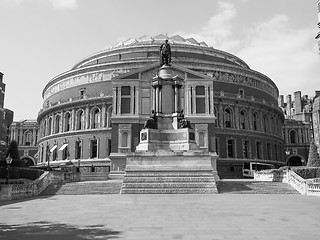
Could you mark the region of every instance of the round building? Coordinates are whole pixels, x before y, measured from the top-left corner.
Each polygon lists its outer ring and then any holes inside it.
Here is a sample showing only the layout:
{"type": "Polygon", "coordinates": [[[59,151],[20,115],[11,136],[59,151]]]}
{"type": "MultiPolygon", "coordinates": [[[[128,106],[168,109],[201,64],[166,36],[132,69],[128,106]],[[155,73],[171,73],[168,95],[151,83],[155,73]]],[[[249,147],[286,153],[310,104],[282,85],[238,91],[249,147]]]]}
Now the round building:
{"type": "MultiPolygon", "coordinates": [[[[139,142],[139,133],[145,122],[149,117],[154,105],[152,101],[155,91],[151,83],[159,69],[159,47],[167,38],[171,46],[171,62],[174,73],[183,83],[174,90],[179,97],[172,112],[183,110],[185,115],[195,130],[195,139],[200,147],[211,152],[216,152],[219,156],[217,163],[218,173],[221,178],[241,177],[243,166],[251,162],[269,163],[277,166],[284,165],[284,151],[281,127],[284,121],[284,116],[277,103],[279,93],[276,85],[270,78],[252,69],[241,59],[229,53],[209,47],[206,43],[190,38],[186,39],[178,35],[170,37],[159,35],[154,37],[144,36],[137,39],[130,39],[111,48],[92,55],[75,64],[72,69],[57,76],[48,82],[42,93],[44,102],[38,116],[40,127],[39,152],[39,162],[53,164],[65,160],[71,161],[83,171],[104,175],[106,165],[112,171],[124,171],[127,154],[134,152],[139,142]]],[[[166,97],[165,92],[161,92],[159,96],[166,97]]]]}

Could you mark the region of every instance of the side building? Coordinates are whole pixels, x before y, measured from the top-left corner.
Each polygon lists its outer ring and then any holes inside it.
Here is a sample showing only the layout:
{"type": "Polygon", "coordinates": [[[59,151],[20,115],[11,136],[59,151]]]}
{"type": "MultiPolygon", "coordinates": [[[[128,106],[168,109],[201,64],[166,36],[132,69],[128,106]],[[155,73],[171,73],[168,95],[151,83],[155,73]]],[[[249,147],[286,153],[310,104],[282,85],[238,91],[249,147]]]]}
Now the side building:
{"type": "Polygon", "coordinates": [[[21,120],[23,121],[13,122],[10,127],[10,141],[14,140],[18,142],[19,146],[19,151],[20,159],[24,161],[26,167],[31,166],[33,166],[37,164],[38,156],[38,144],[37,144],[39,137],[39,126],[36,120],[21,120]]]}
{"type": "Polygon", "coordinates": [[[5,89],[6,85],[3,81],[3,73],[0,72],[0,160],[4,160],[9,142],[9,128],[13,120],[13,115],[15,114],[11,110],[4,108],[5,93],[5,89]]]}
{"type": "Polygon", "coordinates": [[[139,142],[139,133],[154,107],[152,96],[156,94],[160,98],[165,97],[167,93],[154,89],[151,83],[159,68],[159,46],[168,38],[172,51],[172,67],[177,77],[182,80],[182,85],[175,89],[178,98],[174,111],[184,110],[184,114],[195,130],[195,138],[199,146],[212,152],[217,152],[219,156],[217,163],[218,173],[221,178],[235,178],[242,177],[242,169],[245,163],[255,162],[268,163],[280,166],[285,165],[285,152],[282,128],[284,116],[277,103],[279,92],[274,82],[263,74],[252,69],[241,59],[229,53],[208,46],[203,42],[199,42],[192,38],[184,38],[178,35],[172,36],[159,35],[154,37],[147,36],[122,42],[111,48],[97,53],[85,58],[76,64],[72,69],[57,76],[48,82],[43,91],[43,107],[40,111],[37,120],[40,126],[39,145],[39,163],[44,164],[68,160],[80,165],[85,161],[90,163],[94,172],[98,162],[111,160],[111,171],[124,171],[126,164],[126,156],[134,152],[139,142]],[[209,115],[217,117],[214,123],[204,116],[209,115]],[[52,154],[55,149],[57,149],[57,154],[52,154]]]}
{"type": "MultiPolygon", "coordinates": [[[[313,137],[315,128],[317,127],[313,127],[313,109],[314,99],[309,97],[307,94],[302,96],[301,91],[295,91],[293,100],[291,95],[287,95],[285,103],[284,99],[284,95],[280,95],[279,100],[279,107],[282,108],[283,112],[285,116],[285,122],[283,128],[283,133],[285,144],[286,161],[286,165],[291,166],[299,166],[306,165],[308,158],[310,142],[313,137]]],[[[316,91],[315,94],[319,96],[320,91],[316,91]]]]}

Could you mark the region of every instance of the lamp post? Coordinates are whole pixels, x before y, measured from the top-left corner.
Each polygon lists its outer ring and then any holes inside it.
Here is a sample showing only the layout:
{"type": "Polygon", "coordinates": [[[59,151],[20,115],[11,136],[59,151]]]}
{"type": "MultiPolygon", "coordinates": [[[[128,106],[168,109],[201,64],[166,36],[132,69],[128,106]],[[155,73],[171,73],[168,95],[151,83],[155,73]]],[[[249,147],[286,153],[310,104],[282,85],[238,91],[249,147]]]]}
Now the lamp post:
{"type": "MultiPolygon", "coordinates": [[[[290,153],[290,151],[287,147],[287,151],[286,149],[285,153],[287,157],[288,158],[289,157],[290,153]]],[[[288,166],[290,167],[290,163],[289,158],[287,161],[288,166]]]]}
{"type": "Polygon", "coordinates": [[[13,159],[12,158],[9,154],[7,158],[6,157],[7,169],[7,173],[6,184],[9,184],[9,170],[10,164],[11,164],[13,159]]]}

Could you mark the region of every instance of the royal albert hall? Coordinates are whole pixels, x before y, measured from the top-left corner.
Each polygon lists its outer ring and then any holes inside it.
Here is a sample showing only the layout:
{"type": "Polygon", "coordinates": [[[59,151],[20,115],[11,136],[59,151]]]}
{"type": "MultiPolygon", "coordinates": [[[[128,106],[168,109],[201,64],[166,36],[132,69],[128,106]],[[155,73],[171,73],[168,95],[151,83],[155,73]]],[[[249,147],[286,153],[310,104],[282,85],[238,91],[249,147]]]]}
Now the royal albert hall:
{"type": "Polygon", "coordinates": [[[261,73],[251,69],[243,60],[236,56],[209,46],[192,38],[184,38],[178,35],[172,36],[159,35],[154,37],[145,36],[119,43],[115,46],[87,57],[75,64],[73,68],[55,77],[47,83],[42,93],[44,102],[37,119],[40,126],[39,153],[38,164],[55,163],[66,161],[73,162],[75,166],[91,166],[86,171],[98,172],[109,164],[108,171],[124,171],[126,164],[126,156],[135,150],[139,142],[139,134],[155,105],[152,99],[155,94],[160,98],[167,95],[151,85],[160,67],[159,58],[159,47],[167,38],[171,46],[171,66],[176,76],[182,84],[175,86],[174,108],[172,112],[183,110],[186,117],[195,131],[195,139],[200,148],[218,153],[217,168],[220,178],[241,177],[244,163],[253,162],[271,163],[278,167],[284,165],[285,153],[282,131],[284,116],[277,103],[279,93],[276,85],[270,78],[261,73]]]}

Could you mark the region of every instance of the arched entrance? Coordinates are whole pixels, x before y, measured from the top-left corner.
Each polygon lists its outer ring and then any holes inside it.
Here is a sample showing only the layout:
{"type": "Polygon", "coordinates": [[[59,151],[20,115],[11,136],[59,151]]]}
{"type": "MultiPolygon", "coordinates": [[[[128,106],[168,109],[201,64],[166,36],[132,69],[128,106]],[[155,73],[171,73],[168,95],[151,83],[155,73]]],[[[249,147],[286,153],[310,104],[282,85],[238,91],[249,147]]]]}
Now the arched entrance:
{"type": "Polygon", "coordinates": [[[303,166],[304,164],[304,159],[301,157],[296,155],[294,156],[290,156],[287,161],[287,166],[303,166]]]}
{"type": "Polygon", "coordinates": [[[34,160],[30,157],[22,157],[21,160],[24,161],[25,167],[35,166],[33,165],[35,165],[34,160]]]}

